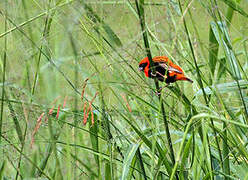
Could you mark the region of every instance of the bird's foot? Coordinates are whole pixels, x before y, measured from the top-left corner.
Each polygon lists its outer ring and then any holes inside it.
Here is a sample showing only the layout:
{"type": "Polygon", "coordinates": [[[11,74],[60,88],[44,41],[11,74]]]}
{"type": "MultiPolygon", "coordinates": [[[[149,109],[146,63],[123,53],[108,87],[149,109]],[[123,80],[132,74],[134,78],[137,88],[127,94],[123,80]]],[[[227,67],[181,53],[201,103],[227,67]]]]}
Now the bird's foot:
{"type": "Polygon", "coordinates": [[[161,87],[157,92],[156,90],[156,95],[159,96],[161,95],[161,87]]]}
{"type": "Polygon", "coordinates": [[[160,87],[158,91],[157,90],[156,95],[161,95],[161,93],[164,88],[169,86],[169,84],[167,84],[163,87],[160,87]]]}

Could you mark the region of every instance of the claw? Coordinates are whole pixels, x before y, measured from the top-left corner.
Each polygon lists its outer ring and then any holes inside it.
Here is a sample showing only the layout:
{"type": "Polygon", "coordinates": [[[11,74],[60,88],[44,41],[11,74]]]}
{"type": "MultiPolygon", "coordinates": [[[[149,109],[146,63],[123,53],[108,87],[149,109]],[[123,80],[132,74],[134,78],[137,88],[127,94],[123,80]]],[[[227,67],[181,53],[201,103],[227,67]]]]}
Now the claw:
{"type": "Polygon", "coordinates": [[[156,91],[156,95],[158,96],[161,95],[162,88],[161,87],[157,90],[159,91],[156,91]]]}
{"type": "Polygon", "coordinates": [[[158,92],[155,93],[158,95],[160,95],[162,90],[166,87],[167,87],[171,84],[167,84],[163,87],[160,87],[158,91],[158,92]]]}
{"type": "Polygon", "coordinates": [[[156,95],[159,96],[162,94],[160,92],[156,92],[156,95]]]}
{"type": "Polygon", "coordinates": [[[161,92],[157,91],[156,94],[158,96],[162,95],[161,94],[161,92]]]}

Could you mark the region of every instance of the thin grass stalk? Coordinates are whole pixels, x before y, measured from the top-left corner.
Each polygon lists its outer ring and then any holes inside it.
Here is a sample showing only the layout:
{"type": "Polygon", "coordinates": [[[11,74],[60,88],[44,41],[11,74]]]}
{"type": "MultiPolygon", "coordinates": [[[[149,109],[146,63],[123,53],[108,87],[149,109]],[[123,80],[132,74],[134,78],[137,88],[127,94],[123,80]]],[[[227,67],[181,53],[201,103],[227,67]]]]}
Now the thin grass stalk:
{"type": "MultiPolygon", "coordinates": [[[[248,59],[248,55],[246,43],[247,39],[245,40],[244,40],[243,44],[244,54],[247,59],[248,59]]],[[[248,74],[247,72],[247,76],[244,70],[243,73],[244,75],[246,80],[248,81],[248,76],[247,78],[248,74]]],[[[244,39],[246,38],[244,37],[243,37],[244,39]]],[[[248,103],[248,102],[247,101],[247,103],[248,103]]]]}
{"type": "MultiPolygon", "coordinates": [[[[138,13],[140,21],[140,24],[143,36],[144,43],[146,51],[150,64],[152,72],[152,73],[156,73],[154,72],[155,70],[153,64],[152,57],[149,44],[146,27],[145,23],[144,8],[144,0],[140,0],[138,4],[138,2],[139,1],[135,0],[136,6],[138,13]]],[[[175,164],[175,157],[172,142],[170,133],[168,123],[165,112],[164,108],[164,104],[161,97],[161,94],[158,94],[159,102],[160,100],[161,109],[163,117],[165,129],[166,130],[167,140],[169,145],[170,153],[171,160],[173,165],[175,164]]],[[[156,87],[156,91],[159,92],[159,83],[157,79],[154,79],[154,82],[156,87]]],[[[178,180],[178,176],[176,172],[176,177],[178,180]]]]}
{"type": "MultiPolygon", "coordinates": [[[[223,135],[224,133],[223,140],[223,159],[224,157],[223,162],[223,170],[225,174],[230,175],[230,169],[229,158],[228,154],[229,156],[229,151],[227,141],[227,125],[224,121],[223,123],[223,131],[224,129],[223,135]]],[[[233,10],[229,11],[227,15],[228,15],[229,25],[230,27],[231,18],[232,20],[233,11],[231,11],[233,10]]],[[[217,8],[217,12],[221,23],[223,23],[222,20],[220,13],[218,8],[217,8]]],[[[214,0],[214,3],[216,7],[218,7],[218,5],[216,1],[217,0],[214,0]]],[[[224,41],[227,42],[226,36],[225,38],[224,36],[224,41]]],[[[235,73],[235,80],[237,79],[235,73]]],[[[237,83],[239,87],[239,83],[237,81],[237,83]]],[[[218,25],[217,22],[215,23],[218,25]]],[[[217,17],[216,20],[217,21],[217,17]]]]}
{"type": "MultiPolygon", "coordinates": [[[[216,66],[217,60],[218,62],[218,57],[219,45],[217,40],[215,36],[212,28],[210,24],[209,33],[209,55],[210,73],[210,84],[213,84],[213,79],[216,66]]],[[[215,129],[213,120],[210,118],[211,125],[213,129],[214,133],[215,140],[217,147],[219,155],[220,161],[220,163],[223,170],[224,167],[223,161],[222,154],[219,142],[217,137],[217,133],[215,129]]],[[[211,95],[209,95],[209,100],[210,102],[211,95]]],[[[209,103],[207,103],[207,107],[209,107],[209,103]]]]}
{"type": "Polygon", "coordinates": [[[204,46],[204,42],[200,40],[202,39],[199,37],[201,37],[198,29],[196,28],[198,28],[196,23],[192,15],[191,10],[189,7],[188,11],[192,24],[194,29],[196,33],[196,36],[199,42],[201,53],[204,59],[207,59],[207,56],[205,52],[204,46]]]}
{"type": "MultiPolygon", "coordinates": [[[[110,165],[110,169],[112,166],[112,160],[111,162],[112,157],[111,153],[112,149],[111,150],[112,145],[111,147],[111,142],[113,137],[111,132],[110,129],[110,125],[106,111],[106,107],[103,95],[103,91],[101,86],[99,82],[99,84],[100,94],[102,110],[102,121],[103,129],[105,133],[105,137],[107,138],[108,148],[110,155],[109,153],[110,165]]],[[[100,176],[100,168],[98,168],[98,173],[100,176]]],[[[112,173],[112,170],[111,171],[112,173]]]]}
{"type": "MultiPolygon", "coordinates": [[[[3,118],[4,104],[5,88],[5,82],[6,70],[7,54],[7,36],[5,36],[4,41],[4,46],[3,61],[3,65],[2,82],[2,86],[1,105],[0,122],[0,134],[2,134],[2,130],[3,118]]],[[[5,17],[5,21],[4,23],[5,27],[4,28],[6,32],[7,30],[7,18],[5,17]]],[[[5,9],[7,10],[7,1],[5,1],[5,9]]],[[[0,145],[1,143],[1,136],[0,138],[0,145]]],[[[5,16],[6,16],[7,16],[7,12],[6,12],[5,16]]]]}
{"type": "MultiPolygon", "coordinates": [[[[50,8],[51,0],[49,0],[47,9],[48,9],[46,18],[45,19],[45,25],[43,30],[42,37],[43,40],[47,40],[47,43],[48,41],[49,43],[48,38],[50,31],[52,21],[52,17],[55,13],[55,11],[50,12],[52,13],[51,16],[49,10],[50,8]]],[[[37,63],[36,68],[34,81],[32,86],[31,95],[33,96],[35,92],[36,84],[37,86],[38,77],[40,70],[39,71],[40,67],[41,55],[43,54],[42,52],[44,48],[45,50],[45,45],[41,45],[39,51],[37,63]]],[[[51,58],[49,53],[48,53],[43,53],[47,55],[50,60],[51,58]]],[[[34,47],[34,44],[31,45],[34,47]]],[[[31,38],[32,40],[32,35],[31,38]]],[[[53,84],[55,84],[54,82],[53,84]]],[[[32,102],[32,99],[31,100],[32,102]]]]}
{"type": "MultiPolygon", "coordinates": [[[[41,45],[39,49],[38,60],[37,58],[36,68],[35,75],[32,87],[31,94],[33,96],[34,95],[36,86],[38,80],[38,76],[40,67],[41,55],[42,55],[43,45],[41,45]]],[[[48,22],[48,17],[47,15],[45,22],[45,26],[43,32],[42,38],[44,38],[46,33],[45,33],[47,28],[48,22]]],[[[32,97],[31,100],[32,103],[33,99],[32,101],[33,97],[32,97]]]]}
{"type": "MultiPolygon", "coordinates": [[[[223,122],[223,130],[224,128],[223,137],[223,163],[220,164],[223,164],[223,172],[228,175],[230,176],[231,175],[230,170],[229,155],[228,139],[227,134],[227,123],[223,122]]],[[[227,180],[229,179],[228,177],[227,180]]]]}
{"type": "Polygon", "coordinates": [[[145,180],[147,180],[147,178],[145,170],[144,165],[140,151],[140,148],[138,148],[137,151],[137,156],[140,163],[141,171],[145,180]]]}
{"type": "MultiPolygon", "coordinates": [[[[78,88],[78,75],[79,77],[78,68],[78,58],[77,48],[75,42],[71,33],[69,33],[70,40],[73,53],[74,57],[74,85],[77,90],[78,88]]],[[[78,100],[77,95],[78,95],[75,91],[74,93],[74,109],[77,113],[78,103],[78,100]]],[[[73,138],[75,144],[77,141],[77,135],[78,133],[77,128],[73,128],[74,132],[74,136],[73,138]]],[[[77,120],[78,122],[77,114],[76,112],[74,115],[74,123],[76,127],[77,125],[77,120]]],[[[74,149],[74,153],[77,158],[77,156],[78,152],[76,146],[74,149]]],[[[76,169],[73,165],[74,178],[76,177],[77,171],[76,173],[76,169]]],[[[74,159],[74,163],[76,163],[76,159],[74,159]]]]}
{"type": "MultiPolygon", "coordinates": [[[[24,79],[24,84],[26,80],[27,82],[28,88],[31,93],[32,86],[31,88],[30,71],[30,65],[29,61],[26,61],[26,74],[25,72],[26,76],[26,79],[24,79]]],[[[29,19],[28,8],[27,10],[26,0],[22,0],[22,4],[23,6],[25,19],[29,19]]],[[[33,33],[31,27],[32,26],[28,26],[27,28],[29,35],[31,39],[35,39],[33,37],[33,33]]],[[[35,48],[32,43],[32,49],[36,49],[35,48]]]]}
{"type": "Polygon", "coordinates": [[[227,24],[228,29],[229,28],[231,24],[231,21],[233,16],[233,12],[234,12],[233,8],[229,7],[228,8],[225,16],[227,21],[226,20],[227,24]]]}
{"type": "MultiPolygon", "coordinates": [[[[18,170],[19,170],[21,166],[22,156],[24,149],[25,145],[25,141],[27,133],[27,123],[25,120],[25,127],[23,137],[23,143],[21,145],[21,153],[19,155],[18,164],[18,168],[17,166],[18,170]]],[[[15,178],[17,180],[19,175],[20,175],[19,171],[17,171],[15,178]]]]}
{"type": "Polygon", "coordinates": [[[242,90],[241,89],[240,85],[239,80],[236,80],[239,91],[241,101],[244,107],[244,113],[246,118],[246,122],[245,120],[246,124],[248,124],[248,108],[245,101],[244,96],[244,94],[242,90]]]}
{"type": "MultiPolygon", "coordinates": [[[[104,117],[102,117],[106,120],[104,122],[106,126],[106,131],[108,135],[108,144],[109,158],[109,162],[110,163],[106,162],[106,167],[110,167],[108,168],[110,169],[106,168],[105,175],[114,179],[114,172],[113,153],[113,138],[110,127],[110,121],[109,121],[105,111],[106,110],[106,106],[103,95],[103,90],[101,85],[100,84],[100,79],[99,82],[99,86],[101,93],[102,102],[102,106],[104,110],[104,117]]],[[[95,14],[90,6],[85,5],[85,9],[86,9],[92,14],[90,15],[94,15],[94,18],[101,24],[107,35],[108,37],[109,33],[106,32],[105,26],[109,26],[108,25],[104,23],[103,19],[97,16],[97,14],[95,14]]],[[[107,40],[98,30],[98,28],[95,28],[95,29],[99,36],[100,35],[99,41],[100,41],[99,45],[100,44],[99,48],[100,52],[103,52],[104,46],[103,41],[107,42],[107,40]],[[103,39],[104,41],[101,40],[103,39]]],[[[111,42],[113,43],[109,43],[111,48],[112,48],[111,44],[115,44],[117,42],[113,41],[111,42]]],[[[109,34],[115,35],[111,28],[109,30],[113,32],[109,34]]],[[[101,4],[101,10],[103,10],[102,3],[101,4]]],[[[104,53],[101,55],[105,56],[104,53]]],[[[117,37],[116,35],[115,37],[117,37]]],[[[100,73],[99,74],[100,76],[100,73]]],[[[99,167],[100,169],[100,166],[99,167]]]]}

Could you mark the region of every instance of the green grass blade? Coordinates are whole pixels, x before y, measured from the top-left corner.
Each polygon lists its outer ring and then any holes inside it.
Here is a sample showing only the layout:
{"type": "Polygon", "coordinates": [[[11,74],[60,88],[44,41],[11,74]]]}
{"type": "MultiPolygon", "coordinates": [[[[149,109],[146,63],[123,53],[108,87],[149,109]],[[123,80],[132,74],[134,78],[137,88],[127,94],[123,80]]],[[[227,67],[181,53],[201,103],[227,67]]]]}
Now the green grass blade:
{"type": "Polygon", "coordinates": [[[172,172],[170,176],[170,180],[174,180],[173,179],[175,175],[180,161],[180,157],[183,151],[184,147],[184,146],[186,139],[189,129],[190,128],[193,121],[195,117],[192,117],[189,121],[185,129],[182,140],[180,146],[178,153],[177,152],[176,162],[173,168],[172,172]]]}
{"type": "Polygon", "coordinates": [[[6,162],[5,160],[1,163],[0,172],[0,179],[3,179],[4,171],[5,166],[6,162]]]}
{"type": "MultiPolygon", "coordinates": [[[[134,168],[130,168],[128,178],[127,176],[127,180],[131,180],[134,176],[133,173],[134,175],[134,168]]],[[[132,161],[130,167],[135,167],[135,165],[137,161],[137,156],[134,156],[132,161]]]]}
{"type": "MultiPolygon", "coordinates": [[[[233,18],[234,13],[234,9],[230,6],[229,6],[226,12],[227,25],[229,29],[230,28],[231,22],[233,18]]],[[[238,0],[234,3],[237,3],[238,4],[240,0],[238,0]]]]}
{"type": "Polygon", "coordinates": [[[218,60],[218,53],[219,45],[215,35],[214,34],[214,30],[216,29],[213,29],[212,23],[211,23],[209,31],[209,62],[210,70],[212,74],[213,77],[214,75],[214,73],[216,68],[216,64],[218,60]]]}
{"type": "MultiPolygon", "coordinates": [[[[93,149],[98,152],[99,151],[98,138],[98,127],[99,129],[98,119],[96,114],[92,114],[94,115],[94,122],[95,120],[94,124],[92,124],[91,119],[91,114],[88,119],[89,125],[89,129],[91,142],[92,148],[93,149]]],[[[100,168],[99,156],[95,155],[94,154],[95,161],[97,165],[98,171],[98,175],[100,171],[99,167],[100,168]]]]}
{"type": "Polygon", "coordinates": [[[223,46],[226,57],[229,63],[230,71],[231,69],[232,75],[233,77],[239,79],[240,81],[241,77],[241,73],[239,69],[237,61],[234,53],[233,50],[231,43],[230,36],[229,38],[228,30],[225,23],[223,22],[218,22],[217,26],[216,23],[212,22],[211,23],[211,27],[214,35],[220,46],[223,46]],[[219,30],[220,28],[220,32],[219,30]]]}
{"type": "Polygon", "coordinates": [[[223,133],[224,137],[223,138],[223,170],[225,174],[229,175],[231,174],[230,171],[229,153],[228,139],[227,135],[228,135],[227,131],[228,133],[227,127],[228,127],[226,123],[224,121],[223,126],[224,131],[223,133]]]}
{"type": "Polygon", "coordinates": [[[110,40],[110,42],[111,42],[117,46],[120,47],[122,46],[121,40],[119,38],[110,27],[110,26],[104,23],[103,22],[103,26],[102,24],[104,30],[105,30],[106,33],[110,40]]]}
{"type": "MultiPolygon", "coordinates": [[[[0,134],[2,134],[3,119],[4,105],[4,101],[3,101],[5,94],[5,87],[6,75],[6,71],[7,55],[7,36],[5,36],[4,41],[4,51],[3,55],[2,72],[2,90],[1,94],[2,102],[1,100],[0,121],[0,134]]],[[[7,18],[5,18],[5,24],[4,22],[5,32],[7,29],[7,18]]],[[[7,7],[7,2],[5,2],[5,7],[7,7]]],[[[0,146],[1,144],[1,136],[0,138],[0,146]]]]}
{"type": "Polygon", "coordinates": [[[137,159],[139,162],[139,164],[142,174],[144,180],[148,180],[147,179],[146,173],[143,161],[142,156],[140,152],[140,148],[138,146],[137,154],[136,152],[137,159]]]}
{"type": "Polygon", "coordinates": [[[105,179],[114,179],[112,178],[111,167],[109,161],[106,161],[105,164],[105,179]]]}
{"type": "MultiPolygon", "coordinates": [[[[209,95],[214,94],[215,91],[219,91],[217,92],[221,94],[228,93],[239,91],[239,88],[240,86],[240,89],[247,89],[248,83],[248,81],[243,80],[239,80],[238,83],[235,81],[226,83],[222,83],[210,86],[205,87],[204,89],[206,94],[209,95]],[[238,85],[239,82],[239,86],[238,85]]],[[[195,93],[195,96],[199,96],[203,95],[203,93],[201,89],[199,90],[195,93]]]]}
{"type": "Polygon", "coordinates": [[[130,166],[135,155],[139,146],[139,144],[130,144],[128,149],[124,156],[123,167],[121,178],[121,180],[126,180],[128,176],[130,170],[130,166]]]}
{"type": "Polygon", "coordinates": [[[244,11],[246,10],[244,10],[240,7],[238,2],[240,1],[238,0],[220,0],[222,1],[231,8],[236,11],[240,14],[247,18],[248,16],[248,14],[244,11]]]}
{"type": "MultiPolygon", "coordinates": [[[[121,40],[119,38],[114,32],[109,25],[104,22],[103,19],[100,18],[93,10],[91,6],[86,4],[87,3],[83,3],[84,7],[87,12],[87,16],[92,20],[92,22],[96,23],[100,23],[102,27],[106,33],[112,45],[113,44],[117,46],[117,47],[121,47],[122,45],[121,40]]],[[[99,34],[99,28],[97,27],[95,27],[95,29],[99,34]]]]}
{"type": "Polygon", "coordinates": [[[192,144],[193,136],[193,134],[192,134],[189,139],[188,139],[186,143],[183,151],[183,155],[180,163],[180,173],[179,175],[181,179],[188,179],[187,175],[185,178],[185,175],[187,172],[186,168],[188,163],[187,162],[189,154],[191,149],[190,148],[192,144]]]}
{"type": "Polygon", "coordinates": [[[11,103],[8,99],[8,97],[5,91],[5,95],[8,106],[10,113],[11,116],[13,120],[15,127],[16,132],[18,136],[19,140],[21,143],[22,144],[24,143],[24,139],[20,123],[19,122],[18,117],[11,103]]]}

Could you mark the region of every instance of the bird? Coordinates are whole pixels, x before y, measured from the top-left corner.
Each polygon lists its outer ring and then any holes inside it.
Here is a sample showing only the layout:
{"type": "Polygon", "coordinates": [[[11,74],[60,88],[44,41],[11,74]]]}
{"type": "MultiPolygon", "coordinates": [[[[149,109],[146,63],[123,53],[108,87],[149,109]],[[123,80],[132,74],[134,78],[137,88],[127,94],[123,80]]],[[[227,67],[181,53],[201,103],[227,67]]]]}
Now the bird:
{"type": "Polygon", "coordinates": [[[139,66],[139,70],[144,72],[146,77],[157,79],[162,82],[164,82],[168,85],[177,81],[188,81],[192,83],[194,82],[189,78],[185,76],[183,70],[179,66],[175,64],[166,56],[157,56],[152,58],[153,64],[155,70],[153,74],[151,68],[150,63],[148,57],[146,57],[140,61],[139,66]]]}

